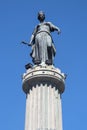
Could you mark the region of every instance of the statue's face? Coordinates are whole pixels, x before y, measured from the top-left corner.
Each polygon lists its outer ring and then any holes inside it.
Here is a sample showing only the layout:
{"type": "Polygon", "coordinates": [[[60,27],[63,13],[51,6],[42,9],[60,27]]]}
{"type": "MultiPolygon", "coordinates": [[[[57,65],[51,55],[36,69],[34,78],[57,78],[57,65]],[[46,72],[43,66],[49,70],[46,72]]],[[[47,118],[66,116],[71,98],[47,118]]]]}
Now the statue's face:
{"type": "Polygon", "coordinates": [[[38,13],[38,20],[41,22],[43,22],[45,18],[45,14],[43,12],[39,12],[41,13],[38,13]]]}

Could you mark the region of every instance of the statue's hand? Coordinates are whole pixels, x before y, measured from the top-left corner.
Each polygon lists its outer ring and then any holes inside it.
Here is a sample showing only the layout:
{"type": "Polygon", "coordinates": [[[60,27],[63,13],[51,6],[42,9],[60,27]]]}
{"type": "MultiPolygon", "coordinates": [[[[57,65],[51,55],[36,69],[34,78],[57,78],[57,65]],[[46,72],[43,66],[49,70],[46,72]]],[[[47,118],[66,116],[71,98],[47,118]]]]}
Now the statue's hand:
{"type": "Polygon", "coordinates": [[[32,46],[32,43],[29,43],[28,46],[32,46]]]}
{"type": "Polygon", "coordinates": [[[28,43],[28,46],[33,46],[33,44],[35,43],[32,42],[28,43]]]}
{"type": "Polygon", "coordinates": [[[58,36],[61,32],[61,30],[58,30],[58,36]]]}

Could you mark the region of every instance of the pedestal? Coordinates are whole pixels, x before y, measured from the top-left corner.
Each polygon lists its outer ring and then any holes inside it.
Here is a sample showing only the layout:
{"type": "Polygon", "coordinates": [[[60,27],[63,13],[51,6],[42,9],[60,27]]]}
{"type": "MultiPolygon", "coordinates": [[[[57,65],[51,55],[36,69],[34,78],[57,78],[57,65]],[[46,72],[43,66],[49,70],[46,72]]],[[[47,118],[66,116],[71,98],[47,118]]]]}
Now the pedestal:
{"type": "Polygon", "coordinates": [[[61,95],[64,91],[65,87],[64,86],[64,81],[65,77],[63,73],[58,69],[57,69],[53,66],[42,66],[38,65],[40,66],[35,66],[32,68],[27,70],[26,73],[23,74],[23,90],[26,94],[26,109],[25,126],[25,130],[62,130],[62,116],[61,99],[61,95]]]}

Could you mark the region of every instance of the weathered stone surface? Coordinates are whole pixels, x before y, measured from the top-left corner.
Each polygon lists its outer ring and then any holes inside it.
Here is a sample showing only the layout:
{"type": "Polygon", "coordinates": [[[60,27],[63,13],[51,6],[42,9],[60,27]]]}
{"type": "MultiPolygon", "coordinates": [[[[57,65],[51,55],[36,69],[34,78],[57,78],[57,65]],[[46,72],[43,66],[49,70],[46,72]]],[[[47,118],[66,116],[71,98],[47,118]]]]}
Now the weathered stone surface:
{"type": "Polygon", "coordinates": [[[28,93],[31,88],[32,90],[32,86],[35,86],[37,83],[38,85],[42,83],[43,84],[47,83],[48,85],[52,84],[50,85],[55,86],[55,88],[59,90],[60,93],[63,93],[65,87],[64,86],[65,75],[62,73],[61,72],[58,68],[57,70],[54,66],[35,66],[32,68],[28,69],[26,73],[24,74],[23,75],[23,89],[25,93],[28,93]]]}
{"type": "Polygon", "coordinates": [[[61,100],[60,93],[55,89],[56,88],[51,85],[48,86],[47,84],[43,85],[44,84],[40,84],[40,86],[36,85],[35,87],[33,86],[31,91],[30,89],[28,94],[27,92],[26,107],[26,117],[25,126],[25,130],[62,130],[62,119],[61,104],[61,100]]]}
{"type": "Polygon", "coordinates": [[[23,90],[26,94],[26,109],[25,126],[25,130],[62,130],[62,116],[61,99],[61,95],[64,91],[65,87],[64,85],[65,75],[59,70],[61,69],[57,69],[53,66],[48,66],[44,64],[44,65],[35,66],[31,68],[27,69],[26,73],[24,74],[23,75],[23,90]]]}

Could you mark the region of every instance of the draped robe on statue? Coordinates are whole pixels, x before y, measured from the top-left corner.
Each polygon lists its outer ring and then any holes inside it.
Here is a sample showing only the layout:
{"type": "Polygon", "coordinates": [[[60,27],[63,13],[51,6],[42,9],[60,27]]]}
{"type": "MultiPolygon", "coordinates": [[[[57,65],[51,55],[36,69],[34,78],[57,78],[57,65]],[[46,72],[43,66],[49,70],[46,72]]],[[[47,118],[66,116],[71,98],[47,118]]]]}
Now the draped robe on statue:
{"type": "Polygon", "coordinates": [[[31,57],[32,57],[34,62],[40,60],[42,64],[44,61],[44,63],[49,60],[51,60],[52,63],[53,59],[54,55],[55,57],[56,50],[54,46],[52,38],[50,32],[54,31],[54,28],[57,27],[52,24],[53,23],[47,22],[42,22],[44,23],[40,23],[39,26],[38,24],[34,31],[32,35],[33,35],[32,44],[33,42],[32,47],[31,57]]]}

